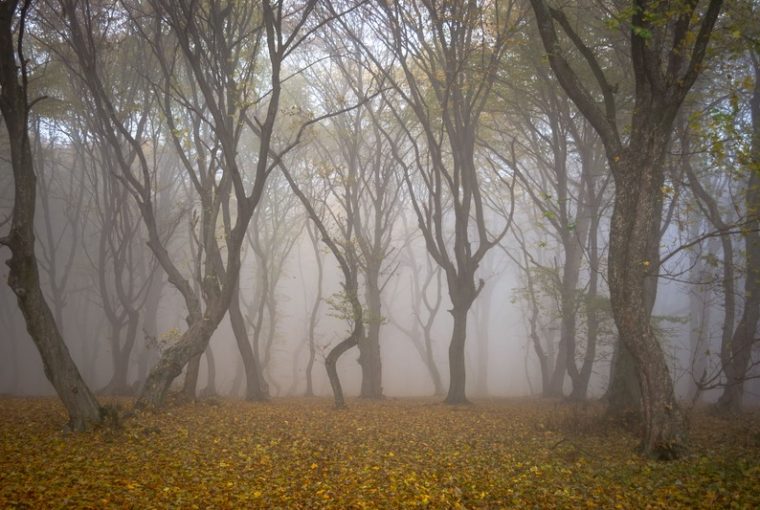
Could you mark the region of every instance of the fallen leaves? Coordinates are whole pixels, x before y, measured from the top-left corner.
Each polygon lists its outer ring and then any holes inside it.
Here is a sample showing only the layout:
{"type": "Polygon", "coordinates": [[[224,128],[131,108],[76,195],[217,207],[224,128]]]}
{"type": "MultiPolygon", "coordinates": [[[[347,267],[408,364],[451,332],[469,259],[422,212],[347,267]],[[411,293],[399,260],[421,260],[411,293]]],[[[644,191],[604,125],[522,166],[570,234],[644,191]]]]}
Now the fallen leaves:
{"type": "Polygon", "coordinates": [[[759,508],[760,498],[756,485],[760,475],[760,426],[751,420],[726,422],[702,415],[693,418],[692,453],[682,460],[666,463],[648,461],[633,454],[636,438],[622,429],[590,426],[598,417],[592,412],[580,433],[566,430],[562,424],[578,422],[569,406],[523,400],[480,402],[473,406],[456,408],[421,400],[354,401],[348,410],[334,411],[327,399],[283,399],[262,405],[230,400],[217,405],[187,404],[159,414],[141,413],[126,421],[121,431],[100,430],[89,434],[67,435],[60,432],[66,416],[55,399],[0,399],[0,508],[601,508],[759,508]]]}

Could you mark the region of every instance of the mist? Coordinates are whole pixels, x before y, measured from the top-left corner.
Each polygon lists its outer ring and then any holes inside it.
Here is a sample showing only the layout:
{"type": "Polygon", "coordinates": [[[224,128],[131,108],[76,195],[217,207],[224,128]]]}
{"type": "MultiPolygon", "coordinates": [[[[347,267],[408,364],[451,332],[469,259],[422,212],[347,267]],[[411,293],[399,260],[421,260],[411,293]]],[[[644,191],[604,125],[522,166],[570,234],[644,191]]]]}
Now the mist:
{"type": "MultiPolygon", "coordinates": [[[[129,494],[143,486],[137,474],[124,475],[121,505],[140,507],[159,493],[167,506],[278,507],[367,507],[382,486],[391,495],[378,506],[433,505],[443,508],[548,506],[527,478],[590,469],[575,493],[557,485],[550,492],[566,506],[635,507],[645,504],[625,486],[621,502],[596,475],[601,453],[635,450],[646,459],[691,461],[689,444],[705,451],[709,429],[719,429],[726,447],[709,460],[723,466],[757,448],[756,415],[760,399],[760,74],[755,3],[708,0],[680,4],[637,2],[630,8],[581,2],[572,8],[541,0],[372,2],[140,1],[43,0],[0,4],[0,406],[9,410],[11,428],[25,422],[73,434],[87,457],[86,441],[134,441],[156,434],[156,444],[132,444],[133,451],[155,450],[176,473],[178,458],[201,467],[182,484],[158,478],[137,500],[129,494]],[[180,488],[210,477],[205,468],[234,466],[242,478],[224,478],[221,503],[213,483],[203,497],[180,488]],[[479,478],[458,462],[471,445],[474,467],[510,466],[510,477],[479,478]],[[278,454],[303,472],[264,483],[278,454]],[[219,445],[227,430],[238,456],[219,445]],[[188,443],[196,432],[205,434],[198,449],[188,443]],[[269,442],[255,443],[247,422],[269,442]],[[457,464],[455,481],[438,476],[457,464]],[[359,485],[357,500],[340,486],[359,485]],[[239,486],[238,503],[225,497],[239,486]]],[[[681,473],[646,470],[636,490],[672,475],[680,491],[681,473]]],[[[707,502],[719,498],[689,465],[689,481],[707,502]]],[[[7,456],[43,456],[10,443],[7,456]]],[[[13,470],[14,490],[34,483],[13,470]]],[[[624,471],[626,455],[609,460],[624,471]]],[[[757,470],[756,459],[735,472],[757,470]]],[[[128,470],[145,471],[126,456],[128,470]]]]}

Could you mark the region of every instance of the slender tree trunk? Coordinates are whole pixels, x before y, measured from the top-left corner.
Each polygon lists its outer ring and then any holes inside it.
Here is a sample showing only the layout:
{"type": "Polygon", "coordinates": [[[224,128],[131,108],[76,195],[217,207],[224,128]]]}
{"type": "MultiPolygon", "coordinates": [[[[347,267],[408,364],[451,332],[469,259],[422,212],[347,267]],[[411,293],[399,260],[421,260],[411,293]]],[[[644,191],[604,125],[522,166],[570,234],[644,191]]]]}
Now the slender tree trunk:
{"type": "Polygon", "coordinates": [[[122,327],[112,329],[113,343],[112,347],[113,353],[114,373],[111,380],[103,390],[104,393],[114,395],[128,395],[132,393],[132,389],[128,382],[128,376],[131,354],[136,340],[139,321],[139,314],[134,310],[129,312],[126,326],[126,330],[123,344],[121,343],[120,338],[122,327]]]}
{"type": "Polygon", "coordinates": [[[139,354],[138,361],[138,375],[137,377],[138,393],[141,388],[153,363],[157,356],[158,318],[159,305],[164,285],[164,281],[161,275],[155,275],[150,284],[150,288],[144,304],[143,323],[143,341],[142,350],[139,354]]]}
{"type": "MultiPolygon", "coordinates": [[[[690,372],[691,381],[688,398],[690,402],[699,402],[702,390],[702,384],[707,376],[707,357],[706,352],[709,348],[709,341],[711,322],[710,290],[707,284],[711,277],[708,267],[702,256],[696,254],[690,262],[693,275],[690,279],[692,286],[689,295],[689,341],[691,360],[689,373],[690,372]]],[[[690,232],[691,237],[696,238],[699,234],[700,222],[695,221],[690,232]]],[[[717,247],[711,246],[717,241],[713,238],[707,242],[707,254],[715,253],[717,247]]]]}
{"type": "Polygon", "coordinates": [[[445,391],[437,365],[434,358],[432,343],[432,336],[430,330],[432,325],[432,321],[425,329],[423,327],[425,347],[425,363],[434,386],[434,392],[436,396],[440,396],[444,395],[445,391]]]}
{"type": "MultiPolygon", "coordinates": [[[[587,333],[586,342],[586,349],[581,369],[573,380],[571,399],[578,400],[583,400],[587,399],[588,388],[596,355],[596,351],[599,329],[598,290],[599,264],[600,265],[598,249],[598,218],[597,207],[591,206],[588,211],[590,215],[588,241],[589,276],[588,288],[585,299],[585,309],[587,333]]],[[[593,200],[593,192],[589,194],[590,200],[593,200]]],[[[593,182],[589,182],[589,186],[593,186],[593,182]]],[[[591,176],[588,181],[592,181],[591,176]]]]}
{"type": "Polygon", "coordinates": [[[566,338],[564,342],[561,334],[556,355],[554,367],[549,382],[548,391],[544,392],[544,395],[548,397],[562,397],[564,394],[564,383],[567,372],[568,347],[566,341],[566,338]]]}
{"type": "Polygon", "coordinates": [[[366,272],[367,326],[366,336],[359,343],[359,360],[362,370],[361,398],[379,399],[383,398],[382,385],[382,367],[380,347],[380,332],[382,320],[382,313],[379,282],[379,267],[369,267],[366,272]]]}
{"type": "Polygon", "coordinates": [[[322,302],[323,283],[324,275],[322,256],[319,250],[319,240],[317,232],[311,227],[311,223],[307,222],[307,229],[314,253],[317,266],[317,291],[309,319],[308,333],[309,355],[305,372],[306,382],[306,387],[305,396],[309,397],[314,396],[313,383],[313,368],[316,356],[316,327],[319,316],[319,312],[322,302]]]}
{"type": "MultiPolygon", "coordinates": [[[[578,299],[578,283],[582,258],[582,247],[585,243],[585,239],[579,239],[572,235],[565,232],[565,238],[563,242],[565,254],[565,262],[563,266],[561,297],[561,343],[566,346],[567,365],[567,371],[572,383],[573,389],[571,394],[573,398],[585,398],[585,393],[583,377],[576,364],[576,346],[578,299]]],[[[584,238],[588,226],[588,218],[577,217],[577,224],[576,231],[585,230],[578,237],[584,238]]],[[[579,212],[578,216],[584,214],[579,212]]]]}
{"type": "Polygon", "coordinates": [[[209,344],[206,349],[205,354],[207,365],[208,380],[205,389],[200,393],[205,397],[217,396],[216,383],[216,366],[213,351],[211,345],[209,344]]]}
{"type": "Polygon", "coordinates": [[[21,54],[21,48],[16,48],[13,29],[24,25],[27,3],[17,14],[18,1],[8,1],[0,5],[0,107],[8,134],[14,180],[14,201],[10,231],[0,242],[10,248],[12,256],[7,262],[9,268],[8,283],[15,295],[26,322],[27,329],[41,356],[46,377],[52,384],[68,412],[70,429],[79,431],[87,429],[101,422],[101,409],[96,399],[83,380],[71,356],[40,288],[39,272],[34,250],[35,241],[34,222],[36,199],[36,177],[34,171],[28,131],[28,119],[29,107],[26,95],[26,62],[16,62],[16,53],[21,54]],[[17,65],[21,70],[23,83],[20,84],[17,65]]]}
{"type": "Polygon", "coordinates": [[[325,360],[325,364],[328,376],[332,389],[334,397],[335,407],[341,409],[346,407],[345,400],[339,376],[337,370],[337,362],[341,355],[358,344],[358,330],[355,328],[351,335],[335,346],[328,354],[325,360]]]}
{"type": "Polygon", "coordinates": [[[239,288],[236,287],[228,312],[233,331],[243,364],[245,375],[246,388],[245,393],[245,399],[252,401],[264,401],[270,399],[265,387],[261,384],[260,367],[248,337],[244,319],[240,307],[240,303],[239,288]]]}
{"type": "Polygon", "coordinates": [[[484,397],[489,395],[488,380],[489,350],[490,337],[489,333],[493,286],[489,286],[484,295],[482,295],[476,309],[477,324],[475,329],[477,333],[476,343],[477,345],[478,369],[476,376],[476,390],[477,394],[484,397]]]}

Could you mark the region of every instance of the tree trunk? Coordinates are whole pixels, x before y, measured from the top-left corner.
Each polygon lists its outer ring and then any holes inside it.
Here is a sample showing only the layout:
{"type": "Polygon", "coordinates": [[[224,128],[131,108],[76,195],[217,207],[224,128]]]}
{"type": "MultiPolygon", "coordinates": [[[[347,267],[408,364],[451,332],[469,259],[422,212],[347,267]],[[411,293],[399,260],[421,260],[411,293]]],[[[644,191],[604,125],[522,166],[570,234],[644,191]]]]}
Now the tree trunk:
{"type": "MultiPolygon", "coordinates": [[[[707,376],[707,356],[706,352],[710,347],[710,334],[711,319],[710,292],[707,282],[711,279],[711,274],[703,257],[695,255],[694,260],[690,260],[692,276],[689,281],[693,286],[689,294],[689,343],[691,359],[689,372],[691,378],[689,392],[689,401],[694,403],[699,401],[703,389],[702,385],[707,376]]],[[[699,235],[700,222],[693,222],[694,226],[690,233],[694,239],[699,235]]],[[[707,244],[707,253],[712,255],[715,251],[712,246],[716,240],[712,238],[707,244]]]]}
{"type": "Polygon", "coordinates": [[[307,229],[314,253],[315,259],[317,266],[317,283],[316,287],[317,291],[309,319],[308,333],[309,355],[305,372],[306,382],[305,396],[309,397],[314,396],[313,383],[313,368],[316,356],[316,328],[319,315],[319,310],[321,306],[324,274],[322,255],[319,249],[319,239],[317,234],[311,226],[311,222],[307,222],[307,229]]]}
{"type": "Polygon", "coordinates": [[[614,173],[616,177],[615,202],[610,230],[609,283],[612,310],[622,343],[630,352],[639,376],[644,424],[644,435],[641,445],[642,453],[660,458],[676,458],[684,445],[683,418],[676,401],[672,381],[662,348],[651,325],[651,312],[656,294],[657,279],[656,275],[659,268],[659,236],[662,208],[663,162],[668,140],[667,134],[653,130],[639,135],[635,150],[629,149],[619,156],[614,173]]]}
{"type": "Polygon", "coordinates": [[[477,345],[478,370],[476,376],[476,393],[484,398],[489,395],[488,381],[489,349],[490,337],[489,332],[492,301],[492,296],[493,286],[489,286],[484,295],[481,296],[476,309],[477,324],[475,329],[477,333],[476,343],[477,345]]]}
{"type": "Polygon", "coordinates": [[[29,109],[26,94],[26,61],[16,63],[16,52],[23,57],[21,48],[14,48],[14,29],[24,25],[27,3],[22,7],[17,20],[17,1],[8,1],[0,5],[0,107],[8,134],[14,180],[14,201],[10,231],[0,242],[10,248],[12,256],[7,262],[9,268],[8,283],[15,295],[26,322],[27,329],[42,358],[45,374],[61,399],[69,415],[69,427],[75,431],[85,430],[101,422],[101,409],[96,399],[83,380],[71,356],[40,288],[39,272],[34,250],[34,224],[36,193],[36,177],[34,171],[27,124],[29,109]],[[19,82],[19,68],[23,84],[19,82]]]}
{"type": "MultiPolygon", "coordinates": [[[[565,261],[563,267],[561,298],[561,343],[565,345],[567,371],[572,383],[572,389],[571,398],[578,399],[585,398],[586,389],[590,375],[590,365],[588,374],[583,373],[583,367],[579,370],[576,364],[576,346],[578,299],[578,283],[586,232],[589,222],[584,210],[576,215],[577,225],[574,230],[577,235],[567,232],[563,233],[563,243],[565,254],[565,261]]],[[[588,358],[588,351],[584,357],[584,363],[588,358]]]]}
{"type": "Polygon", "coordinates": [[[200,368],[201,357],[202,357],[203,352],[192,357],[186,366],[185,377],[181,393],[183,398],[191,401],[195,399],[200,368]]]}
{"type": "Polygon", "coordinates": [[[341,355],[358,344],[358,338],[360,337],[362,326],[356,326],[350,336],[339,343],[329,352],[325,360],[326,371],[333,391],[335,406],[338,409],[346,408],[345,400],[339,376],[337,370],[337,362],[341,355]]]}
{"type": "Polygon", "coordinates": [[[379,283],[379,268],[369,267],[366,272],[367,328],[367,334],[359,343],[359,360],[362,370],[361,398],[379,399],[383,398],[382,385],[382,367],[380,347],[380,332],[382,321],[382,313],[379,283]]]}
{"type": "Polygon", "coordinates": [[[132,389],[128,382],[128,376],[131,354],[136,340],[139,321],[139,316],[136,311],[132,310],[128,312],[128,317],[123,346],[119,340],[121,328],[115,329],[112,334],[113,336],[113,349],[114,373],[112,379],[102,391],[107,394],[114,395],[128,395],[132,394],[132,389]]]}
{"type": "Polygon", "coordinates": [[[143,322],[142,330],[144,339],[141,351],[138,356],[138,372],[136,385],[140,390],[143,385],[149,371],[157,356],[158,318],[158,311],[164,284],[163,278],[159,275],[155,275],[152,279],[144,305],[143,322]]]}
{"type": "Polygon", "coordinates": [[[167,392],[173,380],[180,375],[187,361],[200,356],[204,351],[223,314],[217,313],[213,319],[207,316],[189,326],[178,342],[167,349],[149,375],[142,392],[135,404],[136,408],[161,408],[167,392]]]}
{"type": "MultiPolygon", "coordinates": [[[[585,299],[585,308],[587,332],[586,351],[581,369],[577,377],[573,379],[573,385],[571,399],[578,400],[583,400],[587,399],[588,388],[596,355],[596,350],[599,330],[598,289],[599,258],[598,247],[598,202],[589,206],[588,213],[590,217],[588,239],[589,279],[587,293],[585,299]]],[[[589,200],[593,200],[594,195],[593,191],[593,177],[588,176],[588,185],[592,190],[589,194],[589,200]]]]}
{"type": "Polygon", "coordinates": [[[445,394],[444,388],[438,368],[434,358],[432,344],[432,336],[430,330],[432,322],[424,329],[425,353],[425,363],[434,386],[434,392],[436,396],[445,394]]]}
{"type": "Polygon", "coordinates": [[[607,403],[606,413],[613,418],[626,418],[632,415],[639,417],[641,412],[641,394],[635,364],[628,349],[617,339],[610,368],[610,381],[604,399],[607,403]]]}
{"type": "Polygon", "coordinates": [[[548,390],[544,392],[544,395],[548,397],[562,397],[564,394],[564,390],[563,392],[565,377],[567,373],[567,368],[568,350],[566,340],[565,338],[564,342],[561,334],[556,355],[554,369],[551,375],[549,382],[548,390]]]}
{"type": "Polygon", "coordinates": [[[236,342],[241,355],[245,373],[246,388],[245,393],[245,399],[251,401],[264,401],[269,400],[269,396],[264,385],[261,384],[260,368],[259,364],[247,335],[245,323],[240,307],[239,289],[236,285],[230,304],[228,312],[236,342]]]}
{"type": "Polygon", "coordinates": [[[454,321],[451,341],[449,346],[450,384],[448,393],[445,402],[449,404],[465,404],[469,402],[466,396],[465,342],[466,338],[467,317],[469,308],[463,306],[455,307],[450,311],[454,321]]]}
{"type": "Polygon", "coordinates": [[[206,386],[201,392],[202,397],[212,397],[217,395],[216,384],[216,366],[213,351],[210,344],[209,344],[205,352],[205,358],[206,356],[208,378],[206,386]]]}

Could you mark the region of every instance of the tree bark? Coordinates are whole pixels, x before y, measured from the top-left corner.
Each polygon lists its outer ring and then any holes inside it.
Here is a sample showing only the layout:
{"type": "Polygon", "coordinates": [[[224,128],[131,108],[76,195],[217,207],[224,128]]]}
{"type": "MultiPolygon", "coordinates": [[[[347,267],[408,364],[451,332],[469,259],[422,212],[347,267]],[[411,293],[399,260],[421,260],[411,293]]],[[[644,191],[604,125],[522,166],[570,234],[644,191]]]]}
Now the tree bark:
{"type": "Polygon", "coordinates": [[[604,399],[607,404],[606,415],[615,418],[624,418],[633,414],[640,418],[641,408],[641,394],[635,364],[629,350],[617,339],[610,368],[610,381],[604,399]]]}
{"type": "Polygon", "coordinates": [[[615,204],[610,228],[609,283],[612,310],[622,344],[629,350],[637,370],[642,399],[642,407],[645,433],[640,447],[644,453],[663,458],[675,458],[680,454],[684,443],[683,418],[677,403],[670,374],[661,345],[652,328],[651,315],[657,284],[656,273],[659,267],[659,235],[662,206],[663,164],[669,137],[664,131],[654,130],[645,134],[635,150],[629,149],[622,154],[613,171],[616,176],[615,204]]]}

